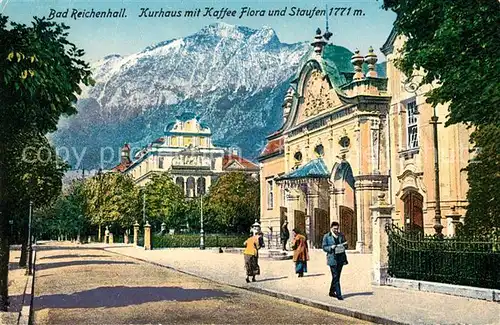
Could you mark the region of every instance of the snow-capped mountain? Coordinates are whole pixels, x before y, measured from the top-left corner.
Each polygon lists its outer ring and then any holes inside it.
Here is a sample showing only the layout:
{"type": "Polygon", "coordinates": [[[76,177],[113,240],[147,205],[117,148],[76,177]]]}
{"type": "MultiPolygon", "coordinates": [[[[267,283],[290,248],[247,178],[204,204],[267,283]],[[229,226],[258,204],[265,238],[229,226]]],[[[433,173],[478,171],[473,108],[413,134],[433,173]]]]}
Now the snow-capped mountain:
{"type": "MultiPolygon", "coordinates": [[[[74,147],[80,156],[84,149],[83,165],[77,166],[74,157],[70,161],[74,168],[91,168],[99,165],[101,148],[113,147],[114,163],[119,159],[119,149],[126,141],[136,148],[162,136],[164,126],[177,115],[187,111],[194,112],[213,130],[213,141],[240,147],[244,156],[255,159],[264,142],[265,136],[278,128],[282,120],[282,102],[291,78],[296,72],[300,59],[311,47],[308,42],[289,44],[281,43],[275,32],[270,28],[265,27],[258,30],[217,22],[188,37],[165,41],[149,47],[138,53],[127,56],[111,55],[93,63],[93,77],[96,82],[95,86],[84,90],[78,102],[78,114],[61,122],[59,129],[53,137],[56,146],[74,147]]],[[[107,151],[105,159],[110,160],[111,149],[107,151]]]]}

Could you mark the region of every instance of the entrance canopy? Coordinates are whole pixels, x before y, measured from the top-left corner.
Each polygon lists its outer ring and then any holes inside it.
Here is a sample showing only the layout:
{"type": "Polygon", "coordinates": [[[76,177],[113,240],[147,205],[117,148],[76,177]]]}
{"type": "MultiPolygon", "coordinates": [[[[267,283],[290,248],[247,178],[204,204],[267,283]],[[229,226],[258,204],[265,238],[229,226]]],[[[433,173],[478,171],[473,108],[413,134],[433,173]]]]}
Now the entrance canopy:
{"type": "Polygon", "coordinates": [[[322,158],[318,158],[311,161],[299,168],[291,171],[287,173],[282,176],[275,179],[277,181],[295,180],[304,179],[319,179],[323,178],[328,179],[329,177],[329,172],[327,167],[322,158]]]}

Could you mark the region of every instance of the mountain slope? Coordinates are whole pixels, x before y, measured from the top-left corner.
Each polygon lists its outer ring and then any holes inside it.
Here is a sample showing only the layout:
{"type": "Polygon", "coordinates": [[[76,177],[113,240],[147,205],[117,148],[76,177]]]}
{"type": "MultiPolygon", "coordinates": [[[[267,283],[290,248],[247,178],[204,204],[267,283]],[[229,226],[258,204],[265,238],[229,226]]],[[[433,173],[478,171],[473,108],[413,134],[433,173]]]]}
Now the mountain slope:
{"type": "Polygon", "coordinates": [[[255,158],[264,143],[265,136],[279,127],[282,120],[282,102],[290,80],[296,72],[300,59],[311,48],[308,42],[289,44],[281,43],[273,30],[266,27],[258,30],[221,23],[216,23],[205,27],[197,33],[184,38],[165,41],[149,47],[138,53],[125,57],[118,55],[110,55],[93,64],[96,86],[85,89],[77,105],[79,114],[61,122],[57,133],[52,136],[57,147],[63,146],[80,156],[84,153],[82,162],[78,165],[73,153],[70,162],[75,169],[95,168],[102,162],[105,169],[119,160],[119,149],[126,141],[137,149],[162,135],[164,126],[177,115],[186,111],[195,112],[212,130],[215,142],[222,142],[240,147],[246,157],[255,158]]]}

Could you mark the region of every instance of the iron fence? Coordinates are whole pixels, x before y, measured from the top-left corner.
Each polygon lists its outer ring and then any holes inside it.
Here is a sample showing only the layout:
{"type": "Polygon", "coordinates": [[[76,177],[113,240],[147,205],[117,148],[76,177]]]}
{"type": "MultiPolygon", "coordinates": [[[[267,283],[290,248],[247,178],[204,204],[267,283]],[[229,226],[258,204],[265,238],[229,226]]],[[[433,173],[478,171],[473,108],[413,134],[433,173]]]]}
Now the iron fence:
{"type": "Polygon", "coordinates": [[[272,249],[280,249],[282,246],[280,236],[280,232],[278,231],[276,232],[264,232],[265,242],[267,244],[267,248],[272,249]]]}
{"type": "Polygon", "coordinates": [[[388,246],[389,259],[388,274],[393,277],[481,287],[488,288],[500,289],[500,235],[491,233],[491,236],[467,236],[438,238],[431,235],[424,235],[419,232],[406,232],[394,225],[386,227],[389,241],[388,246]]]}

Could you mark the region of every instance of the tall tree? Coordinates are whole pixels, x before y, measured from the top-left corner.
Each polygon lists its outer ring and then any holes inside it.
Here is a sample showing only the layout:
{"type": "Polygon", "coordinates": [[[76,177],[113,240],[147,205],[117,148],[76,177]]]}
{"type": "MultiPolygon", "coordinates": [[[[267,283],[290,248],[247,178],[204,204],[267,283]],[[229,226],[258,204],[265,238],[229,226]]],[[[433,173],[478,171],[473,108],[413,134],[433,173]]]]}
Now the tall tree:
{"type": "Polygon", "coordinates": [[[500,205],[496,203],[500,201],[500,149],[500,86],[494,75],[500,68],[498,56],[500,52],[500,34],[498,28],[500,24],[500,2],[496,0],[473,1],[467,0],[425,0],[421,1],[409,0],[384,0],[384,8],[393,10],[397,15],[395,23],[396,32],[406,36],[407,40],[402,50],[402,56],[396,63],[406,76],[412,76],[416,70],[425,72],[420,84],[430,84],[435,82],[438,86],[426,94],[428,102],[433,105],[449,103],[449,113],[446,126],[458,123],[465,123],[475,129],[470,140],[479,150],[479,155],[467,166],[469,187],[467,196],[469,203],[465,220],[465,231],[476,233],[491,233],[491,227],[500,228],[500,205]]]}
{"type": "Polygon", "coordinates": [[[85,52],[68,41],[67,26],[36,18],[31,26],[11,22],[8,27],[8,18],[0,14],[0,75],[0,140],[0,200],[0,312],[8,309],[8,278],[9,244],[8,239],[9,219],[13,218],[11,204],[13,196],[20,184],[9,180],[7,176],[11,175],[22,157],[10,154],[23,143],[23,136],[42,135],[55,130],[60,116],[75,114],[76,94],[81,93],[80,84],[88,85],[92,83],[89,65],[81,59],[85,52]]]}
{"type": "Polygon", "coordinates": [[[231,172],[221,176],[214,185],[210,188],[207,207],[208,213],[207,228],[211,228],[211,222],[214,226],[221,227],[218,230],[242,233],[248,232],[255,219],[258,219],[260,215],[260,198],[259,181],[249,175],[242,172],[231,172]]]}
{"type": "Polygon", "coordinates": [[[150,182],[146,184],[143,190],[143,194],[145,194],[146,210],[146,219],[150,222],[157,224],[165,222],[168,228],[181,229],[186,223],[185,213],[187,207],[182,189],[174,183],[171,177],[168,173],[163,173],[154,175],[153,176],[150,182]]]}
{"type": "Polygon", "coordinates": [[[404,54],[398,61],[398,66],[406,76],[412,76],[416,70],[424,69],[425,75],[422,84],[437,82],[439,86],[429,92],[427,101],[433,105],[449,103],[449,118],[446,125],[458,123],[470,123],[474,125],[484,125],[489,124],[500,125],[500,86],[492,77],[500,68],[498,54],[500,50],[500,34],[498,30],[500,23],[500,2],[496,0],[473,1],[467,0],[384,0],[384,8],[393,10],[397,15],[394,25],[398,33],[406,36],[407,40],[402,50],[404,54]]]}
{"type": "Polygon", "coordinates": [[[137,218],[139,213],[138,190],[135,186],[131,176],[117,173],[107,173],[91,178],[85,182],[85,188],[84,192],[86,209],[85,213],[94,225],[105,225],[126,228],[130,227],[137,218]]]}

